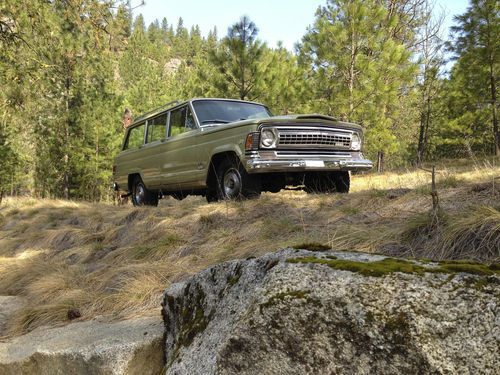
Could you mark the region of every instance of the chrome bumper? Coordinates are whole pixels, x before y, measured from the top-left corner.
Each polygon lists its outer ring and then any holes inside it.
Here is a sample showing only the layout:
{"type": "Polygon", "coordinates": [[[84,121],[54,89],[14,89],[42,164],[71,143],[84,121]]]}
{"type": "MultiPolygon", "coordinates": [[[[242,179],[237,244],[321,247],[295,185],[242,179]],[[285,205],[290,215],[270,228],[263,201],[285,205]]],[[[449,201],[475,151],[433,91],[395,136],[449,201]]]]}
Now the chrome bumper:
{"type": "Polygon", "coordinates": [[[269,172],[283,172],[306,171],[350,170],[368,170],[373,167],[373,163],[369,160],[358,157],[315,157],[313,154],[306,157],[282,158],[266,158],[256,157],[255,154],[246,158],[245,164],[246,168],[249,173],[269,172]]]}

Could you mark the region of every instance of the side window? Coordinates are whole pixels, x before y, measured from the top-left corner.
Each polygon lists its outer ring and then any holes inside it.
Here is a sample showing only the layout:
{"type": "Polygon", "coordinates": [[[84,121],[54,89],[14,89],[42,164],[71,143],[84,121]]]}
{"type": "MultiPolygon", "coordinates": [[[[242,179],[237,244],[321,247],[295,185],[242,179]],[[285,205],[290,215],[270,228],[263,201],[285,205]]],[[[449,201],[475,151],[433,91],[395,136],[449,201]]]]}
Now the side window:
{"type": "Polygon", "coordinates": [[[185,125],[188,130],[192,130],[196,129],[196,124],[192,113],[190,109],[188,107],[187,112],[185,125]]]}
{"type": "Polygon", "coordinates": [[[123,150],[134,149],[138,148],[143,145],[144,141],[144,129],[145,125],[144,123],[140,125],[130,129],[127,140],[123,150]]]}
{"type": "Polygon", "coordinates": [[[170,121],[169,136],[175,136],[190,130],[196,129],[196,125],[192,114],[190,109],[186,106],[172,111],[170,117],[170,121]]]}
{"type": "Polygon", "coordinates": [[[167,115],[165,114],[150,120],[148,120],[147,143],[149,143],[160,140],[165,139],[166,135],[166,127],[167,115]]]}

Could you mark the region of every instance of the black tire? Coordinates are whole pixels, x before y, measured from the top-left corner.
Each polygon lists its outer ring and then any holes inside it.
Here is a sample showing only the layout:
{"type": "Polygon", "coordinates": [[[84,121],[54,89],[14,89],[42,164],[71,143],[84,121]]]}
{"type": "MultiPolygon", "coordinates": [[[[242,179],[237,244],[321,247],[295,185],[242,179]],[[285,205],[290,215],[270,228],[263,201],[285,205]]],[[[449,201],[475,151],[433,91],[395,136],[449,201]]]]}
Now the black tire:
{"type": "Polygon", "coordinates": [[[133,181],[132,188],[132,201],[134,206],[158,206],[158,193],[154,192],[147,189],[140,176],[136,176],[133,181]]]}
{"type": "Polygon", "coordinates": [[[209,189],[207,191],[205,196],[208,203],[210,203],[217,202],[219,199],[216,191],[209,189]]]}
{"type": "MultiPolygon", "coordinates": [[[[261,193],[261,188],[260,177],[249,175],[241,164],[237,158],[226,158],[220,162],[220,163],[217,167],[216,177],[217,197],[220,200],[239,200],[259,197],[261,193]]],[[[209,199],[209,195],[207,193],[207,200],[209,199]]]]}
{"type": "Polygon", "coordinates": [[[335,186],[335,189],[337,193],[348,193],[350,188],[350,176],[348,171],[344,171],[342,172],[337,172],[333,173],[333,178],[335,186]]]}

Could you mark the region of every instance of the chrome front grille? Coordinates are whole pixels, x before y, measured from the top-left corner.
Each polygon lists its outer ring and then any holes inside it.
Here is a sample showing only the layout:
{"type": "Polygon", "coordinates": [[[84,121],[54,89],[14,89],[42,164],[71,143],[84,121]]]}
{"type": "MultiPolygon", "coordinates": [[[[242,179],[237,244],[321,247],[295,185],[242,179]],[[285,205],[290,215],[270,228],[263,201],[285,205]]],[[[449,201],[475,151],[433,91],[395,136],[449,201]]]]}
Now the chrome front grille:
{"type": "Polygon", "coordinates": [[[311,129],[310,130],[306,129],[297,130],[293,129],[279,129],[279,135],[278,148],[288,148],[286,147],[294,148],[298,147],[300,148],[309,147],[332,148],[349,149],[351,144],[351,133],[327,130],[311,129]]]}
{"type": "Polygon", "coordinates": [[[279,150],[275,151],[276,156],[281,157],[291,157],[306,156],[319,157],[317,156],[326,157],[352,158],[351,152],[344,151],[322,150],[319,152],[315,150],[279,150]]]}

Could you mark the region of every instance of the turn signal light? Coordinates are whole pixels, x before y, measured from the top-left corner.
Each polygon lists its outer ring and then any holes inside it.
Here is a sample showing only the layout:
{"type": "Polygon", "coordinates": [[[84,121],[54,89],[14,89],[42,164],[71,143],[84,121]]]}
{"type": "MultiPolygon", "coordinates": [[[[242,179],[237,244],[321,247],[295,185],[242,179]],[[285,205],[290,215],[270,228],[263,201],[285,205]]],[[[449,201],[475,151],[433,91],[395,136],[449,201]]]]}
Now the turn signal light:
{"type": "Polygon", "coordinates": [[[246,138],[245,145],[245,150],[248,151],[253,150],[257,150],[258,148],[259,136],[258,138],[259,133],[257,132],[252,132],[254,133],[249,133],[246,138]]]}

